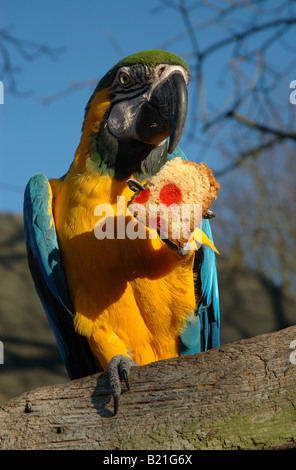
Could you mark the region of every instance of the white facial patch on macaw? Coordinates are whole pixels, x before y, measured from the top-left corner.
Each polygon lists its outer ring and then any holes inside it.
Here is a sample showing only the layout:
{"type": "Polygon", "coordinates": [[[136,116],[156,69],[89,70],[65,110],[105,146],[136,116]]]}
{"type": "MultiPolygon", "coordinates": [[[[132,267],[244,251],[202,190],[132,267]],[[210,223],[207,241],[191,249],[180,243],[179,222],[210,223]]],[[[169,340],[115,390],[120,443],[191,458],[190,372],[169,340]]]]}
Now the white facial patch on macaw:
{"type": "Polygon", "coordinates": [[[154,78],[153,80],[153,84],[151,88],[151,92],[161,81],[164,81],[171,73],[175,72],[179,72],[183,75],[186,85],[188,85],[188,74],[185,69],[181,66],[174,65],[160,64],[154,68],[153,73],[154,78]]]}
{"type": "Polygon", "coordinates": [[[136,138],[136,118],[143,104],[149,101],[154,90],[158,86],[170,76],[173,72],[179,72],[183,75],[186,85],[188,85],[188,75],[186,71],[183,67],[177,65],[159,64],[153,70],[152,74],[147,72],[147,67],[145,67],[145,72],[139,81],[139,83],[135,81],[135,77],[132,71],[132,67],[121,67],[118,71],[111,87],[114,91],[115,95],[114,99],[115,103],[112,107],[108,120],[108,127],[110,132],[117,138],[123,138],[127,140],[136,138]],[[128,81],[129,85],[121,83],[123,73],[126,81],[126,76],[131,77],[128,81]],[[145,90],[142,94],[138,94],[141,87],[145,90]],[[116,101],[119,97],[118,103],[116,101]]]}
{"type": "Polygon", "coordinates": [[[110,114],[108,120],[108,127],[110,132],[115,136],[119,138],[123,138],[128,139],[134,137],[135,133],[134,124],[135,126],[136,116],[142,104],[145,100],[143,96],[129,100],[125,100],[117,103],[113,106],[110,114]]]}

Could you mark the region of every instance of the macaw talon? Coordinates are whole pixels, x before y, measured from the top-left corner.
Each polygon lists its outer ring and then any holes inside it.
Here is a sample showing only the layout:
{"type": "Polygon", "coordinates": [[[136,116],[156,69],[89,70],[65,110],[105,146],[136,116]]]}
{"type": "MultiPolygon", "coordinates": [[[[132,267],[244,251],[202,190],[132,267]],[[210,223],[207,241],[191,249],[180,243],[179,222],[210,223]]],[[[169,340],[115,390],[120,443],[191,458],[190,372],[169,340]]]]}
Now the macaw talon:
{"type": "Polygon", "coordinates": [[[122,377],[125,383],[128,390],[129,392],[130,388],[128,377],[128,374],[126,370],[123,370],[122,373],[122,377]]]}
{"type": "Polygon", "coordinates": [[[122,390],[121,387],[121,382],[123,379],[125,383],[128,390],[130,390],[129,380],[128,379],[131,366],[138,366],[138,364],[130,358],[126,356],[122,355],[117,355],[112,358],[107,367],[107,371],[110,383],[111,393],[113,397],[114,403],[114,415],[116,415],[118,411],[119,399],[122,390]]]}
{"type": "Polygon", "coordinates": [[[204,218],[205,219],[211,219],[216,217],[216,216],[213,211],[211,211],[210,209],[205,213],[204,218]]]}
{"type": "Polygon", "coordinates": [[[131,190],[135,192],[139,190],[141,190],[141,191],[145,189],[143,185],[142,187],[142,184],[136,180],[132,179],[128,179],[126,182],[128,186],[131,190]]]}
{"type": "Polygon", "coordinates": [[[114,417],[117,414],[119,405],[119,396],[115,395],[113,396],[114,406],[113,404],[114,408],[114,417]]]}

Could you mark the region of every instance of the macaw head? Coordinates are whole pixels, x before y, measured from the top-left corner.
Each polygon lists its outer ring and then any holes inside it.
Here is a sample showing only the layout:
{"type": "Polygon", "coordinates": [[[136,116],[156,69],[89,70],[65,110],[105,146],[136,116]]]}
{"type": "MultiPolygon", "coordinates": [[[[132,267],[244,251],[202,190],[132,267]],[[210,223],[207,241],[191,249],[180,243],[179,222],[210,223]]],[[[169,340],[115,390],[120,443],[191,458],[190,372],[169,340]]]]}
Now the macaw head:
{"type": "Polygon", "coordinates": [[[158,50],[148,50],[131,55],[117,63],[99,82],[86,107],[82,133],[82,140],[84,147],[84,151],[88,152],[93,163],[115,172],[116,179],[125,179],[132,174],[137,175],[140,179],[157,172],[164,162],[168,153],[172,153],[180,140],[186,120],[188,103],[187,90],[189,69],[186,63],[179,57],[169,52],[158,50]]]}

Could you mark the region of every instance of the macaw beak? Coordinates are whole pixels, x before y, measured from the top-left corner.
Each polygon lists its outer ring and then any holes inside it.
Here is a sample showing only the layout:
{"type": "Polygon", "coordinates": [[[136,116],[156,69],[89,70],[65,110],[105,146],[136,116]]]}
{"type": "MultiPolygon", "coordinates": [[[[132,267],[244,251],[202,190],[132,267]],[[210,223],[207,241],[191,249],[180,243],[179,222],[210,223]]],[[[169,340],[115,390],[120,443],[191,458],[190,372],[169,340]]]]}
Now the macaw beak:
{"type": "Polygon", "coordinates": [[[169,144],[168,153],[172,153],[176,147],[181,137],[184,128],[187,115],[188,105],[188,101],[187,86],[181,71],[176,71],[171,73],[168,77],[158,84],[153,91],[149,101],[145,102],[142,106],[137,119],[136,130],[139,140],[156,146],[169,136],[170,139],[169,144]]]}

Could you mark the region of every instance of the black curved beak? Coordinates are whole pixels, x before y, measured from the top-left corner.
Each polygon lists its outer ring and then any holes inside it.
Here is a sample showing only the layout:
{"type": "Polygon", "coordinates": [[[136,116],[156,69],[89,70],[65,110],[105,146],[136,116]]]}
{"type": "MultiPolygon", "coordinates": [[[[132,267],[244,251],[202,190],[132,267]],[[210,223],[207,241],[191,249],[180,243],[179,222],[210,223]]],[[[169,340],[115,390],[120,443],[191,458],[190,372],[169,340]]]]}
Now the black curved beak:
{"type": "Polygon", "coordinates": [[[150,100],[143,104],[137,119],[136,130],[139,140],[153,145],[157,145],[169,136],[170,138],[168,153],[172,153],[176,147],[182,135],[187,115],[188,105],[187,85],[181,72],[177,71],[171,74],[155,88],[151,96],[150,100]]]}

